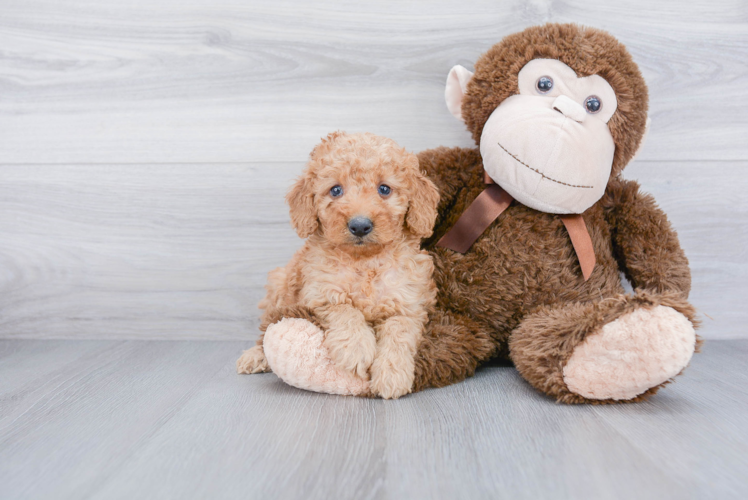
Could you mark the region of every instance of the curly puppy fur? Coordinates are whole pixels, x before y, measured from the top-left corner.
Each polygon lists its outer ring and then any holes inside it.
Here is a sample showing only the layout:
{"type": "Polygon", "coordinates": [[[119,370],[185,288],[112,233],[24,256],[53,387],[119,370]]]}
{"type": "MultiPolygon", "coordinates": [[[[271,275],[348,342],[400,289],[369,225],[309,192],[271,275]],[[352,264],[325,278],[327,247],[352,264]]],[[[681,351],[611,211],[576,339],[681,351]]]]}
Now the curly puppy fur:
{"type": "MultiPolygon", "coordinates": [[[[285,268],[279,268],[268,274],[267,295],[260,305],[263,310],[262,329],[284,317],[307,318],[325,330],[325,344],[335,364],[364,378],[370,376],[373,393],[386,398],[395,398],[412,391],[415,369],[414,358],[428,315],[435,302],[436,290],[432,279],[433,263],[428,253],[420,249],[421,238],[431,236],[439,195],[437,189],[419,170],[418,159],[391,140],[370,134],[348,134],[337,132],[330,135],[315,148],[306,169],[287,196],[293,226],[300,236],[308,239],[285,268]],[[356,217],[369,218],[373,224],[372,232],[356,237],[349,229],[349,222],[356,217]],[[334,198],[329,191],[335,186],[342,186],[343,194],[334,198]],[[390,194],[382,195],[377,189],[383,184],[391,188],[390,194]]],[[[240,374],[268,370],[259,339],[257,347],[247,351],[237,363],[240,374]]]]}

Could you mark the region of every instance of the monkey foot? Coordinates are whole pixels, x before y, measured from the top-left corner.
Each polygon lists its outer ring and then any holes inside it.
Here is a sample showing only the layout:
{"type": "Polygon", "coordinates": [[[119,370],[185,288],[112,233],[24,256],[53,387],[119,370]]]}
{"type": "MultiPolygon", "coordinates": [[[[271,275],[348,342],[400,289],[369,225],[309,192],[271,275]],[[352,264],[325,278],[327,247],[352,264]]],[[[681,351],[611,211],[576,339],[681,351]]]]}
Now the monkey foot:
{"type": "Polygon", "coordinates": [[[600,332],[590,336],[576,348],[563,370],[564,380],[569,390],[586,398],[601,400],[607,399],[620,400],[631,399],[679,374],[688,364],[694,352],[696,339],[694,328],[687,318],[670,307],[657,306],[650,309],[638,309],[603,326],[600,332]]]}
{"type": "Polygon", "coordinates": [[[317,326],[305,320],[296,318],[286,318],[269,326],[264,334],[263,347],[268,364],[274,373],[286,383],[301,389],[317,392],[342,395],[364,395],[369,393],[369,382],[347,371],[340,369],[333,363],[327,350],[323,344],[324,334],[317,326]]]}

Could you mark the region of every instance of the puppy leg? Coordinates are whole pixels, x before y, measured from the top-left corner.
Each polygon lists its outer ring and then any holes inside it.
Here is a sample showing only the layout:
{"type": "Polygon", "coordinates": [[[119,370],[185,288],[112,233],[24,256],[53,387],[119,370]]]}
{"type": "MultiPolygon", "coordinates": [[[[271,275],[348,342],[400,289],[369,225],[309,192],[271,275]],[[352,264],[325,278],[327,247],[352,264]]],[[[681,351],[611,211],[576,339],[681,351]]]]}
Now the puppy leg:
{"type": "Polygon", "coordinates": [[[336,365],[355,374],[364,379],[368,379],[368,370],[376,355],[376,338],[373,329],[369,326],[361,312],[350,305],[344,304],[329,307],[317,312],[326,329],[324,344],[328,350],[331,358],[336,365]]]}
{"type": "Polygon", "coordinates": [[[261,335],[257,342],[257,345],[250,349],[244,351],[240,358],[236,361],[237,373],[242,374],[251,374],[265,372],[270,372],[271,370],[266,359],[262,345],[263,341],[263,335],[261,335]]]}
{"type": "Polygon", "coordinates": [[[415,371],[415,362],[414,358],[423,326],[421,322],[409,317],[401,316],[396,316],[388,319],[377,328],[378,345],[377,354],[371,368],[371,388],[374,393],[386,399],[393,399],[409,393],[413,386],[415,371]]]}

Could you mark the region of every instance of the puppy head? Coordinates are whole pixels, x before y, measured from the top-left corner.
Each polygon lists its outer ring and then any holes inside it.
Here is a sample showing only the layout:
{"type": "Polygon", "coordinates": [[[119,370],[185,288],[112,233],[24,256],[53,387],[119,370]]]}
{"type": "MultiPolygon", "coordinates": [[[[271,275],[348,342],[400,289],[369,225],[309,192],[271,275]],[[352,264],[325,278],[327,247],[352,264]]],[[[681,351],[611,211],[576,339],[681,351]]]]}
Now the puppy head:
{"type": "Polygon", "coordinates": [[[435,185],[419,171],[417,157],[401,148],[392,140],[371,134],[349,134],[336,131],[323,140],[314,150],[303,174],[287,195],[293,226],[302,239],[318,232],[331,244],[355,251],[382,247],[403,236],[422,238],[430,235],[435,221],[439,195],[435,185]]]}

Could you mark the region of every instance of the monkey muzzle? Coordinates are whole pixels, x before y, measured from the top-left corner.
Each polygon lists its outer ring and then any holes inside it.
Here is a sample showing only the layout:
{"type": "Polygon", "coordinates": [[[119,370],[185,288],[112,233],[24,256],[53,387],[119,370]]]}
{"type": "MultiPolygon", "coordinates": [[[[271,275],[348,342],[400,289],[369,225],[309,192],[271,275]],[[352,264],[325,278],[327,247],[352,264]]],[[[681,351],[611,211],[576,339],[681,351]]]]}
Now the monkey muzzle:
{"type": "Polygon", "coordinates": [[[482,132],[480,148],[485,170],[490,177],[520,203],[543,212],[562,214],[580,214],[602,197],[608,182],[614,157],[615,145],[606,123],[590,116],[581,105],[564,95],[554,97],[515,95],[504,100],[488,119],[482,132]]]}

